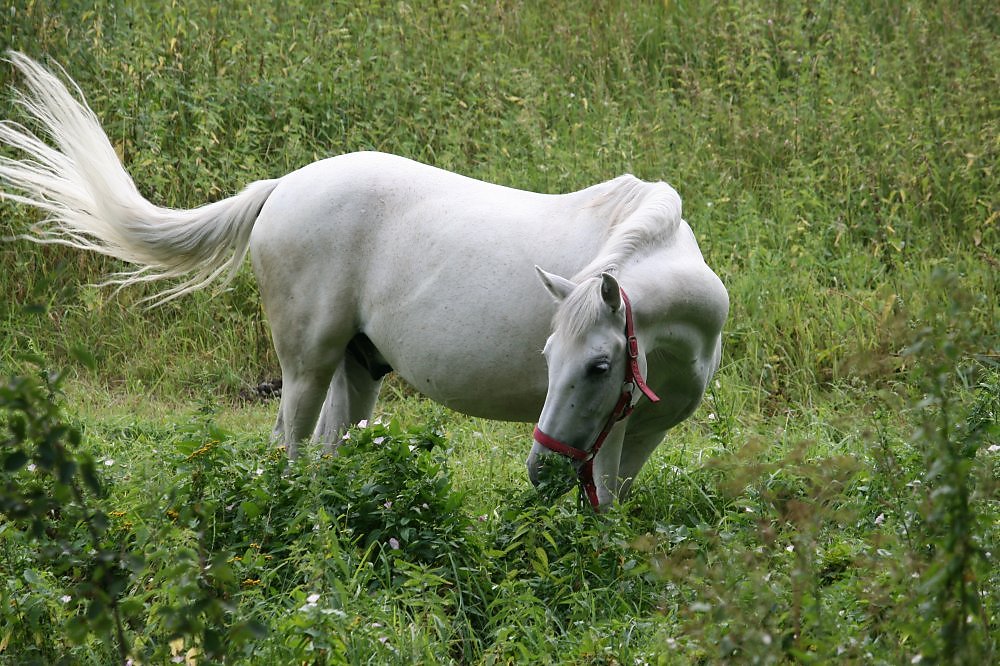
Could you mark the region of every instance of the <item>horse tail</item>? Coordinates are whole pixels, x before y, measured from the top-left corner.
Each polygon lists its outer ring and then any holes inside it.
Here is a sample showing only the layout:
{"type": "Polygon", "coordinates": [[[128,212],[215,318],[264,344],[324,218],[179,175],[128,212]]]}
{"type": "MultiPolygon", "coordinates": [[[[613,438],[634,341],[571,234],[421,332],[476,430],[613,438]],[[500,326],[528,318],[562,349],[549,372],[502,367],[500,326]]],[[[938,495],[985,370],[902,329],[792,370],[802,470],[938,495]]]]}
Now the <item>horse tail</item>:
{"type": "Polygon", "coordinates": [[[48,217],[33,226],[30,233],[17,236],[34,242],[60,244],[108,255],[136,265],[134,270],[113,274],[105,284],[125,285],[169,278],[184,278],[181,282],[145,299],[159,304],[205,286],[223,276],[223,285],[233,279],[247,252],[254,221],[279,180],[259,180],[231,198],[186,211],[155,206],[139,193],[92,110],[88,107],[79,88],[71,80],[76,96],[50,71],[21,53],[8,52],[7,57],[25,79],[26,91],[16,93],[16,102],[30,115],[56,147],[52,147],[22,125],[9,121],[0,121],[0,143],[15,148],[27,157],[17,160],[0,155],[0,197],[40,208],[48,217]]]}

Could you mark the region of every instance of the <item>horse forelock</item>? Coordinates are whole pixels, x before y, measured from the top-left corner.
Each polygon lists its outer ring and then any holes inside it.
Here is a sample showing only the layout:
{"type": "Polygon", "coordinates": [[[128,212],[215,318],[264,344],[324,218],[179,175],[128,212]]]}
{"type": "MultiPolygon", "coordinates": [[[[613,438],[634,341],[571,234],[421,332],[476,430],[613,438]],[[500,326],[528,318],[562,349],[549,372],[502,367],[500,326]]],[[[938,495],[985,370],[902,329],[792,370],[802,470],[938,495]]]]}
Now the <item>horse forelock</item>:
{"type": "Polygon", "coordinates": [[[682,203],[679,195],[671,186],[663,182],[649,183],[627,174],[603,184],[589,206],[606,216],[608,222],[607,235],[598,253],[573,279],[578,282],[605,272],[613,272],[620,268],[627,260],[649,248],[669,242],[679,227],[682,217],[682,203]]]}
{"type": "Polygon", "coordinates": [[[595,326],[601,318],[607,314],[607,307],[601,295],[601,280],[595,277],[584,280],[565,298],[556,311],[552,323],[552,329],[555,334],[570,339],[580,338],[595,326]]]}

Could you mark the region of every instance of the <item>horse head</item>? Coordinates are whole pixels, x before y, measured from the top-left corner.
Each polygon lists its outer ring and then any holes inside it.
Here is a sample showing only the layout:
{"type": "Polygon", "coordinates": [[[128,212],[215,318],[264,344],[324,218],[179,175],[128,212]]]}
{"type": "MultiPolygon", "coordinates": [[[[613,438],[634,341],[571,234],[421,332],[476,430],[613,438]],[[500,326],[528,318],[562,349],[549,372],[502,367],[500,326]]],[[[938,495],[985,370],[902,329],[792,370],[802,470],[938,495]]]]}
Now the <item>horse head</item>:
{"type": "Polygon", "coordinates": [[[546,398],[534,434],[534,442],[527,461],[529,478],[537,486],[542,459],[548,454],[557,453],[572,459],[585,494],[594,508],[598,505],[596,486],[593,476],[593,459],[616,423],[631,413],[637,388],[653,400],[658,399],[641,378],[646,364],[636,339],[629,300],[615,277],[608,273],[576,283],[536,268],[543,284],[558,304],[552,330],[543,351],[548,367],[548,385],[546,398]]]}

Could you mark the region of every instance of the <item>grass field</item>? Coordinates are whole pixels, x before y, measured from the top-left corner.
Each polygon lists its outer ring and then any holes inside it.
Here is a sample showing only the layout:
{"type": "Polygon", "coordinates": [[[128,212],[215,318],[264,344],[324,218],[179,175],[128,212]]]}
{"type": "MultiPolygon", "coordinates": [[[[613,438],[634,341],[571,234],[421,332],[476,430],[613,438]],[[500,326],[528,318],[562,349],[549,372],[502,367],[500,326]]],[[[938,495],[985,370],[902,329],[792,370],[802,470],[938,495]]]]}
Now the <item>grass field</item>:
{"type": "MultiPolygon", "coordinates": [[[[390,379],[371,427],[353,432],[344,456],[288,464],[267,442],[277,403],[245,399],[247,389],[279,373],[249,267],[223,293],[199,292],[152,311],[137,305],[155,286],[114,291],[89,285],[121,267],[108,259],[24,242],[0,242],[0,458],[0,664],[107,663],[570,663],[574,664],[797,663],[992,663],[1000,651],[1000,381],[997,324],[1000,319],[1000,9],[987,1],[697,2],[379,2],[131,3],[16,0],[1,7],[0,45],[60,64],[81,87],[143,194],[158,204],[191,208],[329,155],[369,148],[396,153],[480,179],[545,193],[575,190],[627,172],[675,186],[707,260],[731,292],[723,365],[699,412],[672,432],[643,471],[631,500],[598,517],[577,506],[575,495],[530,489],[524,470],[531,426],[481,421],[449,412],[390,379]]],[[[21,233],[38,219],[34,210],[0,201],[0,237],[21,233]]],[[[0,95],[0,117],[24,120],[7,93],[0,95]]],[[[12,66],[2,66],[0,85],[17,85],[12,66]]]]}

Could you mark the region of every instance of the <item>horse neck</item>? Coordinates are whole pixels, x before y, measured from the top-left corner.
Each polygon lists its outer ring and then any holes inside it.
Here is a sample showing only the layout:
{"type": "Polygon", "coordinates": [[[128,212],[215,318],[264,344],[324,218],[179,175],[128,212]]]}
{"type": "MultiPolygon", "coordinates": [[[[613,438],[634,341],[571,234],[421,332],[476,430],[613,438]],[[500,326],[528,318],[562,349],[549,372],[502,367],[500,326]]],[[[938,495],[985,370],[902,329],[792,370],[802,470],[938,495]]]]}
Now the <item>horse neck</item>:
{"type": "Polygon", "coordinates": [[[651,344],[662,327],[664,317],[666,313],[663,306],[665,286],[663,282],[662,272],[657,271],[656,253],[652,252],[633,258],[615,271],[615,276],[622,290],[626,293],[630,300],[636,335],[640,342],[651,344]]]}

